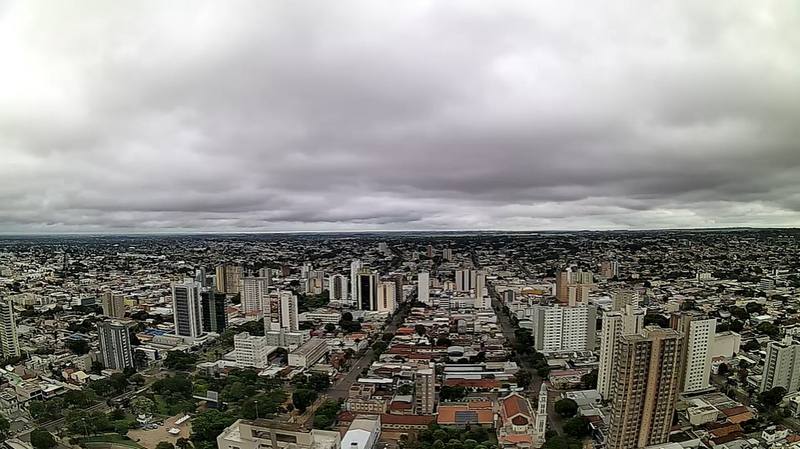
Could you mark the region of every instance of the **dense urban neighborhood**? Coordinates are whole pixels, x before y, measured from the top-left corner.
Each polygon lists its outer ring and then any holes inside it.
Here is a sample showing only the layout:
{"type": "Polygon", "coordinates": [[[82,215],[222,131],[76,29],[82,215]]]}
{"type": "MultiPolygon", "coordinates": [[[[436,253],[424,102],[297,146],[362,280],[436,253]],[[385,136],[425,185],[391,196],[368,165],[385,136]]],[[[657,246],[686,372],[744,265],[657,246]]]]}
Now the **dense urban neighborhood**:
{"type": "Polygon", "coordinates": [[[236,235],[10,236],[0,238],[0,436],[8,449],[90,448],[95,449],[473,449],[588,448],[736,449],[800,447],[800,230],[741,229],[616,232],[265,234],[236,235]]]}

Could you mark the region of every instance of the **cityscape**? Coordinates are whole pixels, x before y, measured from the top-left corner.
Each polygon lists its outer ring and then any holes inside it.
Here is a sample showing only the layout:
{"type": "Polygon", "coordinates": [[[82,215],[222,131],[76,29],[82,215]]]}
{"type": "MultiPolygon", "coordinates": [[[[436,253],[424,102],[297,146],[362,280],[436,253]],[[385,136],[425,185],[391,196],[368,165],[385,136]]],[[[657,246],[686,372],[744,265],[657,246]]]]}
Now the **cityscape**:
{"type": "Polygon", "coordinates": [[[800,3],[796,0],[627,1],[431,0],[0,0],[0,449],[800,449],[800,3]]]}
{"type": "Polygon", "coordinates": [[[798,230],[732,230],[581,232],[499,232],[11,237],[0,239],[0,343],[3,353],[0,390],[1,429],[10,448],[86,447],[236,449],[353,449],[704,448],[790,447],[800,440],[800,309],[796,306],[800,283],[798,230]]]}

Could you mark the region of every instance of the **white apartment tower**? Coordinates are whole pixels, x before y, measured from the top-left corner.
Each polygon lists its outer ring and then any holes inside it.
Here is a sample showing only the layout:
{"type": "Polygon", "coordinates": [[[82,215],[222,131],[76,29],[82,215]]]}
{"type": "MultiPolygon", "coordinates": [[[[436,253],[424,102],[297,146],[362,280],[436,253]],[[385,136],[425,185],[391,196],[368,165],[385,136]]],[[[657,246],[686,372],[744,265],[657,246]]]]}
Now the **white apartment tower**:
{"type": "Polygon", "coordinates": [[[297,297],[290,291],[281,291],[267,296],[265,304],[264,317],[264,321],[265,331],[277,331],[282,330],[295,331],[299,330],[299,323],[297,297]]]}
{"type": "Polygon", "coordinates": [[[614,311],[605,313],[602,318],[602,326],[600,344],[597,389],[604,399],[610,400],[612,396],[613,378],[613,366],[616,348],[622,336],[640,334],[643,330],[645,310],[628,303],[622,311],[614,311]]]}
{"type": "Polygon", "coordinates": [[[760,391],[766,391],[779,386],[785,388],[788,393],[800,391],[800,344],[794,342],[792,336],[787,336],[780,342],[773,341],[768,344],[760,391]]]}
{"type": "Polygon", "coordinates": [[[269,278],[263,277],[244,277],[239,282],[241,305],[242,312],[246,315],[252,315],[261,316],[263,312],[264,304],[268,295],[270,282],[269,278]]]}
{"type": "Polygon", "coordinates": [[[431,304],[430,299],[430,282],[429,273],[426,271],[420,271],[418,274],[418,287],[417,296],[419,301],[427,304],[431,304]]]}
{"type": "Polygon", "coordinates": [[[0,348],[3,358],[16,357],[20,355],[20,349],[18,339],[13,303],[11,299],[0,299],[0,348]]]}
{"type": "Polygon", "coordinates": [[[535,347],[538,351],[548,352],[571,351],[594,351],[596,343],[596,307],[592,305],[582,305],[571,307],[560,305],[545,306],[537,305],[533,307],[533,332],[535,347]]]}
{"type": "Polygon", "coordinates": [[[393,313],[396,308],[396,283],[393,281],[383,281],[378,284],[377,299],[377,311],[393,313]]]}
{"type": "Polygon", "coordinates": [[[343,275],[338,274],[330,276],[329,281],[329,300],[346,300],[348,296],[348,290],[349,282],[348,278],[343,275]]]}
{"type": "Polygon", "coordinates": [[[268,356],[270,347],[267,343],[267,337],[263,336],[252,336],[247,332],[243,332],[234,336],[234,357],[237,364],[244,367],[252,367],[261,369],[266,368],[269,364],[268,356]]]}
{"type": "Polygon", "coordinates": [[[125,310],[124,297],[121,295],[115,295],[110,292],[106,292],[102,294],[101,302],[104,316],[115,318],[123,318],[125,315],[125,310]]]}
{"type": "Polygon", "coordinates": [[[126,368],[135,368],[135,364],[133,354],[133,349],[131,343],[131,335],[135,322],[112,321],[108,320],[97,324],[99,338],[101,362],[105,368],[115,370],[122,371],[126,368]]]}
{"type": "Polygon", "coordinates": [[[716,319],[702,319],[691,313],[686,313],[679,318],[677,331],[683,335],[683,341],[681,363],[682,377],[679,384],[683,392],[690,393],[704,390],[710,387],[711,357],[711,348],[716,332],[716,319]]]}
{"type": "Polygon", "coordinates": [[[173,310],[175,331],[175,335],[192,338],[196,338],[202,334],[202,316],[200,302],[200,292],[201,284],[190,278],[186,278],[183,283],[177,283],[173,284],[173,310]]]}
{"type": "Polygon", "coordinates": [[[429,415],[433,413],[435,404],[435,364],[430,363],[429,367],[417,370],[415,378],[415,396],[416,414],[429,415]]]}
{"type": "Polygon", "coordinates": [[[477,270],[468,269],[455,270],[455,277],[456,291],[463,292],[469,292],[476,288],[477,278],[477,270]]]}

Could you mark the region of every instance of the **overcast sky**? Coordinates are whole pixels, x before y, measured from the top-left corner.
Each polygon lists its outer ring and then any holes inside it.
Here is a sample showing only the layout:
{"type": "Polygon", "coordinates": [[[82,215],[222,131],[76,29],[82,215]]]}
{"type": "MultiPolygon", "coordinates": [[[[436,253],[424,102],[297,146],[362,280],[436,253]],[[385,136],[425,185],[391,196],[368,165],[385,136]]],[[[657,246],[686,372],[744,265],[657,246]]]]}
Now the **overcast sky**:
{"type": "Polygon", "coordinates": [[[0,232],[77,232],[470,229],[601,229],[800,225],[800,3],[795,0],[570,2],[500,1],[192,1],[0,2],[0,232]]]}

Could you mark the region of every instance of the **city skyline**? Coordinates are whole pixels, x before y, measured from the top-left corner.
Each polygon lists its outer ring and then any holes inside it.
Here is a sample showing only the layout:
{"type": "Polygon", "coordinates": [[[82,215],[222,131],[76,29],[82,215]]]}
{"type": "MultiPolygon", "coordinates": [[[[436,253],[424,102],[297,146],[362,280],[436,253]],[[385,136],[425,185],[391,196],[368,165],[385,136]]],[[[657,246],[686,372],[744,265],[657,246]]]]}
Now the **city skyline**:
{"type": "Polygon", "coordinates": [[[0,54],[5,55],[0,90],[0,233],[306,232],[437,230],[576,230],[756,227],[796,227],[800,222],[800,164],[795,123],[800,114],[800,66],[797,62],[800,10],[793,2],[675,2],[667,4],[476,2],[449,5],[433,2],[384,3],[349,1],[334,4],[297,2],[155,2],[71,5],[11,1],[0,6],[0,54]]]}

